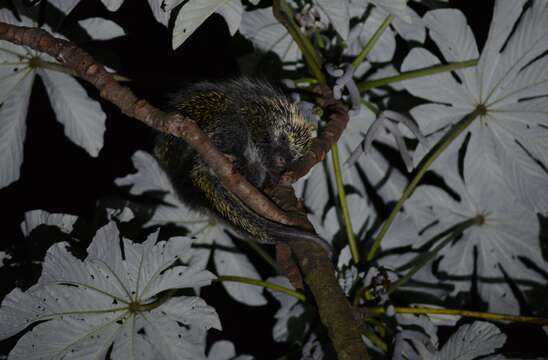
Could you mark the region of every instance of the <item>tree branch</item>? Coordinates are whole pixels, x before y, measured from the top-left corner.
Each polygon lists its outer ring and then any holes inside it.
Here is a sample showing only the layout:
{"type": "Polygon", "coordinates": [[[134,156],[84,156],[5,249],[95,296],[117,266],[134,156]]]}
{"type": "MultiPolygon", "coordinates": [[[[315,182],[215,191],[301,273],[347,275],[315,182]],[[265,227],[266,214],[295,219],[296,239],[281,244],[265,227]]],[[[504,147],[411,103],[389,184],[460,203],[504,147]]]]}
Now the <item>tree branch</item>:
{"type": "Polygon", "coordinates": [[[138,99],[129,88],[121,85],[109,73],[86,52],[69,41],[58,39],[41,29],[36,28],[20,27],[0,22],[0,39],[21,45],[27,46],[50,55],[66,67],[73,70],[76,75],[89,82],[99,90],[101,97],[118,106],[123,113],[159,131],[181,138],[190,145],[217,175],[225,187],[233,193],[257,213],[277,222],[292,225],[292,220],[280,209],[236,171],[229,160],[210,142],[208,137],[200,129],[193,120],[185,117],[178,113],[166,113],[153,106],[145,100],[138,99]]]}
{"type": "MultiPolygon", "coordinates": [[[[297,260],[305,281],[313,295],[322,321],[327,330],[339,359],[349,360],[368,359],[366,347],[361,336],[361,330],[362,322],[359,315],[351,305],[339,285],[331,261],[326,257],[323,249],[313,242],[301,240],[293,240],[282,245],[290,247],[297,260]]],[[[282,207],[299,222],[303,228],[310,226],[305,214],[299,210],[299,204],[291,186],[279,186],[274,189],[273,199],[283,199],[282,207]]]]}
{"type": "MultiPolygon", "coordinates": [[[[295,240],[278,246],[289,246],[297,259],[306,282],[314,296],[322,322],[328,330],[329,335],[339,359],[368,359],[367,349],[361,337],[361,325],[358,315],[351,306],[341,289],[335,276],[335,271],[331,263],[316,245],[305,241],[295,240]]],[[[283,186],[287,186],[308,173],[313,166],[324,159],[326,155],[341,136],[349,120],[348,109],[341,101],[335,100],[322,71],[319,56],[304,34],[300,32],[293,19],[291,10],[285,0],[273,0],[273,14],[280,23],[284,25],[301,50],[310,70],[318,81],[320,86],[315,91],[323,97],[319,104],[324,110],[329,121],[312,144],[310,150],[290,168],[282,178],[280,184],[274,191],[283,192],[283,186]]],[[[292,191],[286,190],[284,194],[273,197],[283,200],[278,203],[286,210],[296,210],[295,218],[302,220],[301,226],[305,228],[311,226],[307,219],[298,210],[298,204],[292,191]]]]}

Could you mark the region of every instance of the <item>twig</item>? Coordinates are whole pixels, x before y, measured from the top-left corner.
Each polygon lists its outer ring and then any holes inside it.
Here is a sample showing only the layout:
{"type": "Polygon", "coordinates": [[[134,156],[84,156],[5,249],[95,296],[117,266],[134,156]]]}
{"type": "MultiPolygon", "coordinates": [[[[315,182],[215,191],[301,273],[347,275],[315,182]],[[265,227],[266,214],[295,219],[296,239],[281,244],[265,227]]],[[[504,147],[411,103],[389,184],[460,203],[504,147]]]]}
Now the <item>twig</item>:
{"type": "Polygon", "coordinates": [[[306,301],[306,296],[301,292],[273,283],[251,278],[239,276],[224,275],[217,277],[216,281],[223,282],[235,282],[262,287],[286,294],[295,298],[302,302],[306,301]]]}
{"type": "MultiPolygon", "coordinates": [[[[413,314],[436,315],[450,315],[467,317],[472,318],[477,318],[496,321],[507,321],[528,323],[537,324],[545,326],[548,325],[548,319],[544,318],[529,316],[524,316],[496,313],[472,311],[457,309],[431,308],[425,307],[393,307],[394,312],[400,314],[413,314]]],[[[363,314],[363,316],[368,317],[382,315],[386,313],[386,309],[383,307],[374,307],[372,308],[368,308],[363,314]]]]}

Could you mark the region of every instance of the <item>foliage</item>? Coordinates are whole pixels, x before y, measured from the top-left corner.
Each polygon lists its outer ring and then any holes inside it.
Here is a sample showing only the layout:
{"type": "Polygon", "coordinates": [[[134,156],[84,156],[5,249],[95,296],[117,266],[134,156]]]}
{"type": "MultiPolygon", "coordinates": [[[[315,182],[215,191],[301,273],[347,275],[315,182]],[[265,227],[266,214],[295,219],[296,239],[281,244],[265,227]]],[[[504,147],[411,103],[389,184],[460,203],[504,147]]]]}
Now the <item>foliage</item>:
{"type": "Polygon", "coordinates": [[[40,323],[21,338],[10,354],[12,359],[73,358],[83,358],[88,355],[105,356],[112,346],[111,358],[139,358],[192,359],[205,358],[203,347],[203,335],[208,328],[221,328],[217,312],[198,297],[187,296],[165,297],[165,290],[208,285],[215,276],[191,259],[191,240],[180,236],[166,241],[157,241],[157,232],[152,234],[142,245],[120,237],[115,223],[111,222],[98,231],[87,251],[87,257],[82,262],[67,251],[67,243],[55,243],[48,251],[44,260],[42,274],[37,284],[24,292],[16,288],[4,298],[0,310],[1,338],[9,337],[36,322],[40,323]]]}
{"type": "MultiPolygon", "coordinates": [[[[212,13],[222,16],[232,36],[238,32],[254,46],[258,56],[276,56],[289,93],[322,131],[323,121],[318,119],[311,90],[327,77],[336,95],[350,105],[350,122],[331,155],[294,187],[309,211],[309,219],[318,233],[335,248],[336,272],[342,288],[355,307],[370,312],[363,325],[363,338],[374,358],[472,359],[490,354],[494,359],[507,338],[494,324],[484,321],[469,322],[465,317],[531,322],[548,327],[547,320],[519,315],[547,316],[526,297],[546,287],[548,263],[541,251],[541,221],[548,213],[548,1],[496,0],[486,42],[480,49],[464,14],[441,1],[369,0],[324,1],[318,0],[274,1],[291,21],[283,25],[266,2],[231,0],[148,0],[154,19],[172,31],[172,47],[179,48],[212,13]],[[484,303],[484,310],[503,314],[462,312],[449,319],[433,315],[465,306],[476,296],[484,303]],[[453,334],[440,345],[437,325],[453,327],[453,334]]],[[[215,278],[216,273],[230,297],[248,307],[269,304],[266,287],[279,305],[272,331],[273,340],[290,344],[290,357],[319,359],[334,357],[333,350],[305,295],[294,290],[268,253],[255,244],[249,244],[258,254],[253,258],[241,250],[237,234],[215,220],[186,208],[178,199],[170,181],[151,155],[140,150],[131,157],[136,171],[114,182],[133,200],[108,210],[109,223],[97,231],[82,261],[69,251],[67,242],[57,242],[47,251],[38,283],[24,291],[16,288],[4,298],[0,311],[0,339],[6,339],[27,328],[7,358],[170,358],[248,359],[248,355],[237,356],[233,344],[224,340],[206,346],[206,329],[222,329],[216,311],[196,295],[215,278]],[[151,234],[143,243],[134,242],[118,233],[126,225],[151,234]],[[265,260],[275,277],[263,280],[256,263],[265,260]],[[157,235],[175,228],[178,235],[164,240],[157,235]],[[139,212],[141,202],[154,203],[144,216],[139,212]]],[[[20,180],[29,98],[36,75],[42,79],[53,110],[67,137],[93,157],[103,148],[106,116],[99,102],[88,96],[83,86],[55,59],[22,46],[0,41],[0,188],[20,180]]],[[[21,229],[26,237],[41,226],[52,226],[73,237],[78,217],[37,211],[27,213],[21,229]]],[[[108,19],[90,18],[78,22],[91,40],[106,40],[126,35],[124,29],[108,19]]],[[[21,26],[37,26],[35,9],[17,2],[14,11],[0,8],[0,21],[21,26]]],[[[66,17],[78,6],[80,1],[46,0],[66,17]]],[[[124,1],[101,0],[108,11],[117,11],[124,1]]],[[[41,27],[61,38],[66,38],[46,21],[41,27]]],[[[258,64],[243,70],[255,76],[258,64]]]]}

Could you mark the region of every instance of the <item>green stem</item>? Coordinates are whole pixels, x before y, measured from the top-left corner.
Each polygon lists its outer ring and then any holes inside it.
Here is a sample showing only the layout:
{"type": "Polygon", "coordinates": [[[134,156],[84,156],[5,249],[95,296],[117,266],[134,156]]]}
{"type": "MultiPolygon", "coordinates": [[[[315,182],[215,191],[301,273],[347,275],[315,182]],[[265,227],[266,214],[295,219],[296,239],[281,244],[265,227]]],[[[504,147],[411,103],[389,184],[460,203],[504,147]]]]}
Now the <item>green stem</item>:
{"type": "Polygon", "coordinates": [[[385,341],[372,331],[367,329],[366,328],[363,332],[363,333],[369,340],[379,348],[386,353],[387,351],[388,353],[388,347],[385,341]]]}
{"type": "MultiPolygon", "coordinates": [[[[394,307],[395,312],[401,314],[414,314],[437,315],[451,315],[500,321],[508,321],[530,323],[542,325],[548,325],[548,319],[528,316],[518,316],[506,314],[496,313],[482,312],[454,309],[425,308],[417,307],[394,307]]],[[[372,316],[381,315],[386,313],[386,309],[383,307],[373,307],[367,309],[367,315],[372,316]]]]}
{"type": "Polygon", "coordinates": [[[402,72],[398,75],[368,81],[358,84],[358,88],[361,94],[362,93],[371,89],[406,80],[423,77],[445,72],[476,66],[479,59],[474,59],[465,61],[452,63],[444,65],[438,65],[425,68],[402,72]]]}
{"type": "Polygon", "coordinates": [[[481,224],[483,220],[482,216],[478,216],[464,221],[437,235],[435,238],[441,238],[445,236],[445,239],[438,244],[434,249],[418,256],[411,262],[416,264],[413,268],[408,271],[407,274],[400,279],[387,290],[387,294],[390,294],[403,285],[424,266],[438,254],[440,250],[450,243],[460,235],[468,228],[475,225],[481,224]]]}
{"type": "Polygon", "coordinates": [[[299,47],[307,63],[310,70],[321,85],[326,85],[326,79],[321,69],[322,63],[318,54],[310,41],[300,30],[299,26],[295,23],[292,9],[285,0],[273,0],[273,12],[276,19],[285,26],[288,32],[299,47]]]}
{"type": "Polygon", "coordinates": [[[380,112],[377,106],[370,102],[364,99],[361,100],[362,105],[374,114],[376,118],[380,112]]]}
{"type": "Polygon", "coordinates": [[[219,276],[215,281],[220,281],[237,282],[267,288],[276,291],[281,292],[294,297],[299,300],[304,302],[306,299],[305,295],[302,293],[279,285],[271,283],[256,279],[238,276],[230,276],[226,275],[224,276],[219,276]]]}
{"type": "Polygon", "coordinates": [[[367,317],[363,320],[366,322],[376,329],[374,330],[378,332],[380,336],[384,337],[385,336],[387,332],[386,323],[376,318],[372,317],[367,317]]]}
{"type": "Polygon", "coordinates": [[[104,314],[117,312],[122,311],[128,311],[129,307],[127,305],[122,307],[116,308],[90,310],[71,311],[57,312],[48,313],[40,315],[33,319],[33,321],[37,321],[49,319],[53,317],[59,317],[65,315],[81,315],[100,314],[104,314]]]}
{"type": "Polygon", "coordinates": [[[352,256],[354,263],[359,263],[360,259],[359,251],[356,239],[354,233],[347,200],[344,187],[344,183],[342,178],[342,174],[339,155],[338,148],[337,144],[333,144],[331,151],[333,164],[335,172],[335,177],[338,195],[341,207],[344,223],[346,233],[352,256]]]}
{"type": "Polygon", "coordinates": [[[314,36],[318,45],[321,49],[325,49],[325,43],[321,35],[317,30],[314,34],[314,36]]]}
{"type": "Polygon", "coordinates": [[[162,305],[175,295],[177,291],[177,289],[170,289],[165,292],[155,301],[149,304],[135,304],[133,303],[129,305],[129,309],[132,311],[150,311],[162,305]]]}
{"type": "Polygon", "coordinates": [[[464,132],[467,127],[474,121],[481,112],[481,108],[480,107],[460,121],[434,146],[421,162],[416,170],[413,178],[404,190],[402,195],[391,211],[387,219],[381,228],[367,256],[367,261],[371,261],[373,259],[380,247],[380,243],[388,231],[396,216],[402,208],[404,203],[410,196],[413,192],[424,175],[432,164],[455,139],[464,132]]]}
{"type": "MultiPolygon", "coordinates": [[[[373,48],[391,22],[395,17],[392,15],[388,15],[370,39],[362,50],[358,55],[352,62],[352,66],[354,70],[362,63],[373,48]]],[[[361,90],[360,88],[360,92],[362,92],[361,90]]]]}
{"type": "Polygon", "coordinates": [[[303,78],[305,77],[295,80],[295,84],[296,86],[301,88],[306,87],[310,87],[313,85],[319,84],[318,83],[317,79],[313,78],[303,78]]]}

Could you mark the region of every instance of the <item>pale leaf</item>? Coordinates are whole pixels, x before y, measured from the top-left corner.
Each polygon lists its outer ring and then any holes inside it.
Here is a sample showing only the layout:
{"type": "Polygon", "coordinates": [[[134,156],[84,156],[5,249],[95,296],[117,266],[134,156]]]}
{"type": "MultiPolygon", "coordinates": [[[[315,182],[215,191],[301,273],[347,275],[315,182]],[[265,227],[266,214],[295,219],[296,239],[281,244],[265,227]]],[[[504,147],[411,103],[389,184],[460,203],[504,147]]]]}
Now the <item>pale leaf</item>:
{"type": "Polygon", "coordinates": [[[50,214],[49,212],[42,210],[33,210],[25,213],[25,221],[21,225],[21,229],[25,237],[28,237],[33,230],[40,225],[55,226],[65,233],[69,233],[73,231],[73,226],[77,219],[77,217],[73,215],[61,214],[50,214]]]}
{"type": "Polygon", "coordinates": [[[216,12],[222,16],[225,20],[229,28],[229,31],[231,35],[235,34],[239,27],[242,19],[243,7],[240,0],[230,0],[225,3],[218,8],[216,12]]]}
{"type": "MultiPolygon", "coordinates": [[[[478,51],[474,36],[471,29],[468,25],[464,15],[461,11],[454,9],[439,9],[441,10],[429,11],[423,18],[425,24],[429,30],[429,34],[441,51],[447,62],[457,62],[475,59],[479,57],[478,51]],[[452,31],[446,31],[449,27],[452,31]]],[[[462,79],[469,92],[477,89],[477,80],[474,67],[457,70],[456,72],[462,79]]]]}
{"type": "MultiPolygon", "coordinates": [[[[448,72],[443,72],[426,77],[422,77],[403,81],[402,83],[411,94],[426,99],[437,102],[451,104],[455,107],[461,109],[467,109],[469,113],[473,110],[472,97],[448,72]],[[444,84],[443,88],[438,84],[444,84]]],[[[401,68],[402,72],[419,69],[441,64],[440,60],[427,50],[420,48],[413,48],[403,62],[401,68]]]]}
{"type": "MultiPolygon", "coordinates": [[[[214,258],[216,268],[219,275],[230,275],[241,276],[249,278],[260,279],[260,275],[252,264],[245,255],[234,251],[216,248],[214,258]]],[[[225,282],[222,284],[233,299],[250,306],[261,306],[267,303],[266,298],[262,295],[263,289],[262,287],[234,282],[225,282]]]]}
{"type": "Polygon", "coordinates": [[[101,0],[104,5],[108,10],[113,12],[118,10],[124,1],[125,0],[101,0]]]}
{"type": "MultiPolygon", "coordinates": [[[[371,38],[375,32],[385,20],[388,15],[383,11],[376,8],[371,9],[373,10],[366,12],[367,16],[366,19],[353,26],[348,37],[348,47],[345,51],[348,55],[355,56],[359,54],[371,38]]],[[[368,60],[375,62],[386,62],[391,61],[394,55],[396,46],[394,32],[388,27],[382,34],[377,42],[369,54],[368,60]]],[[[355,14],[356,10],[353,11],[355,14]]]]}
{"type": "Polygon", "coordinates": [[[222,6],[228,2],[228,0],[189,0],[179,11],[176,18],[173,31],[172,44],[172,48],[175,49],[179,47],[205,20],[222,6]]]}
{"type": "Polygon", "coordinates": [[[40,69],[38,72],[43,81],[50,98],[50,101],[57,118],[64,126],[65,135],[76,144],[82,147],[92,156],[97,156],[103,145],[103,135],[105,131],[105,122],[106,116],[102,110],[100,104],[89,97],[84,89],[72,76],[52,70],[40,69]]]}
{"type": "Polygon", "coordinates": [[[407,12],[407,0],[369,0],[377,6],[382,9],[391,14],[400,18],[405,22],[410,23],[411,19],[407,12]]]}
{"type": "Polygon", "coordinates": [[[142,244],[134,244],[124,238],[121,244],[116,227],[111,223],[99,232],[88,249],[88,256],[84,261],[74,258],[66,249],[66,243],[57,243],[48,250],[39,282],[24,293],[16,289],[6,296],[0,309],[0,338],[4,339],[13,335],[35,322],[41,322],[22,337],[9,355],[15,359],[70,358],[103,358],[111,346],[114,359],[127,358],[129,353],[138,358],[193,359],[205,358],[204,352],[205,344],[202,340],[206,330],[212,327],[220,329],[219,319],[214,310],[198,297],[173,297],[156,307],[145,311],[131,308],[130,304],[146,305],[158,300],[155,295],[168,288],[190,287],[209,284],[213,277],[209,272],[197,269],[191,262],[189,266],[177,265],[176,260],[187,264],[190,257],[189,239],[177,238],[156,242],[155,234],[142,244]]]}
{"type": "Polygon", "coordinates": [[[424,43],[426,36],[426,30],[422,19],[414,10],[407,6],[407,12],[410,18],[410,22],[403,21],[399,17],[394,19],[391,24],[395,29],[400,36],[407,40],[418,41],[416,42],[424,43]]]}
{"type": "Polygon", "coordinates": [[[315,2],[317,5],[325,14],[334,28],[336,30],[343,40],[347,40],[349,32],[349,23],[350,17],[348,5],[347,1],[340,1],[336,2],[328,0],[316,0],[315,2]]]}
{"type": "Polygon", "coordinates": [[[27,77],[22,79],[17,87],[0,107],[0,188],[4,187],[17,180],[20,174],[20,169],[23,159],[23,145],[26,129],[26,118],[29,102],[31,89],[33,84],[34,74],[30,73],[27,77]]]}
{"type": "Polygon", "coordinates": [[[463,325],[451,337],[446,343],[441,350],[434,355],[433,360],[473,360],[485,355],[491,354],[497,349],[503,346],[506,340],[506,336],[494,325],[488,322],[476,321],[474,323],[463,325]]]}
{"type": "Polygon", "coordinates": [[[114,22],[110,20],[97,17],[93,17],[78,21],[78,24],[83,27],[90,37],[94,40],[108,40],[117,37],[123,36],[126,34],[124,29],[120,26],[114,22]]]}
{"type": "Polygon", "coordinates": [[[287,32],[284,26],[275,19],[272,12],[272,8],[265,8],[244,13],[239,30],[241,34],[252,42],[256,47],[265,52],[271,51],[278,55],[283,62],[293,62],[301,59],[301,53],[298,46],[287,32]]]}
{"type": "Polygon", "coordinates": [[[48,0],[49,4],[50,3],[63,13],[63,14],[68,15],[80,1],[81,0],[48,0]]]}

